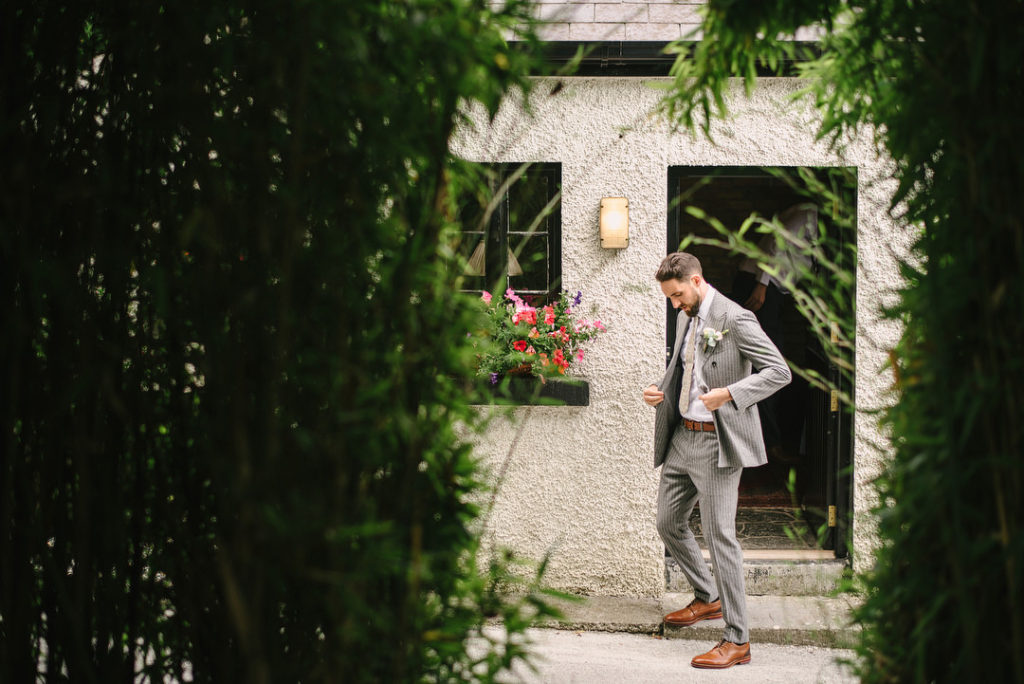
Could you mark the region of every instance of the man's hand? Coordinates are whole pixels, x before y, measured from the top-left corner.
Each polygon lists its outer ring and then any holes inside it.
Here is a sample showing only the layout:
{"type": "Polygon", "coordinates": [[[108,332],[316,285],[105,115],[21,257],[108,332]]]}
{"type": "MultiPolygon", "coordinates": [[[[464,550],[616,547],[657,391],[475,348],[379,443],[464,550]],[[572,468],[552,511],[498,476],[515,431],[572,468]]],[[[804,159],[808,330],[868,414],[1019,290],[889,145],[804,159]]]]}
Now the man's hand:
{"type": "Polygon", "coordinates": [[[713,411],[717,410],[727,402],[732,400],[732,396],[728,388],[716,388],[698,397],[705,405],[708,410],[713,411]]]}
{"type": "Polygon", "coordinates": [[[765,301],[767,285],[761,283],[757,283],[746,301],[744,302],[743,307],[753,312],[757,312],[763,305],[765,301]]]}
{"type": "Polygon", "coordinates": [[[664,393],[659,390],[656,385],[653,384],[644,389],[643,396],[644,402],[650,406],[656,406],[664,400],[664,393]]]}

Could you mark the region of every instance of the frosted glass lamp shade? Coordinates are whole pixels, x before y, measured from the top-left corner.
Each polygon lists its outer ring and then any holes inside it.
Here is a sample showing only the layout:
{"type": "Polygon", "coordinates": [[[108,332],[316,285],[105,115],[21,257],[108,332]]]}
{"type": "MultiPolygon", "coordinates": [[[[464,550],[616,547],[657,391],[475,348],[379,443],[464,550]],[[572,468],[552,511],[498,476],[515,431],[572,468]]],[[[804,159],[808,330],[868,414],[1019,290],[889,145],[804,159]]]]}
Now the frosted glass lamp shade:
{"type": "Polygon", "coordinates": [[[602,248],[621,249],[628,247],[629,233],[628,199],[623,197],[606,197],[601,200],[600,211],[600,235],[602,248]]]}

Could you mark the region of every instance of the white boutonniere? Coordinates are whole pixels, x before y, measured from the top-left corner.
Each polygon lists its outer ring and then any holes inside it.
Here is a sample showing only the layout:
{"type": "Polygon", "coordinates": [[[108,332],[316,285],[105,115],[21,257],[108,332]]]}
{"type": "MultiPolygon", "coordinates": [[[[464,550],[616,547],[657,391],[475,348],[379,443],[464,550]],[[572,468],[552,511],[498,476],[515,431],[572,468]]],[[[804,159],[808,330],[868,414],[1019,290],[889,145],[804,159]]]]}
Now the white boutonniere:
{"type": "Polygon", "coordinates": [[[716,347],[719,341],[721,341],[728,330],[719,331],[712,328],[708,327],[704,329],[702,334],[704,339],[704,350],[705,352],[716,347]]]}

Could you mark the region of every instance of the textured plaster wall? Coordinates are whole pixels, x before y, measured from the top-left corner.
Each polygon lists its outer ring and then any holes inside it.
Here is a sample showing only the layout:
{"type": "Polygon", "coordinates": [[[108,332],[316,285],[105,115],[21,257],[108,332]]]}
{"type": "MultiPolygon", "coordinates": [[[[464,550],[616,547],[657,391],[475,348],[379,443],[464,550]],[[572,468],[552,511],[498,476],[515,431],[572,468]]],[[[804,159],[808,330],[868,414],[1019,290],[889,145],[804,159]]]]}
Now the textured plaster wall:
{"type": "MultiPolygon", "coordinates": [[[[518,98],[509,98],[491,125],[480,111],[473,111],[475,125],[461,128],[451,145],[457,154],[476,161],[546,161],[562,163],[563,282],[566,289],[584,291],[584,305],[605,321],[609,332],[595,343],[577,372],[590,382],[591,404],[586,407],[522,407],[494,421],[477,448],[503,480],[491,524],[497,542],[536,560],[551,552],[548,580],[559,588],[592,595],[656,596],[665,592],[663,547],[654,527],[657,476],[652,466],[654,412],[640,401],[642,387],[660,379],[664,366],[665,300],[652,276],[666,249],[667,169],[675,165],[846,165],[859,167],[857,400],[863,410],[885,405],[890,379],[882,367],[899,331],[878,317],[878,305],[890,301],[899,282],[894,256],[904,253],[910,237],[895,226],[885,210],[894,187],[885,161],[877,158],[869,139],[850,141],[841,158],[813,138],[817,121],[813,112],[789,102],[797,83],[786,79],[763,79],[748,100],[737,82],[730,99],[732,118],[713,127],[714,143],[702,136],[674,132],[655,111],[660,96],[653,79],[569,78],[555,95],[549,95],[554,82],[539,80],[527,114],[518,98]],[[630,203],[630,246],[624,250],[602,250],[596,226],[601,197],[626,196],[630,203]]],[[[862,410],[855,424],[855,561],[860,566],[869,561],[874,538],[871,523],[860,514],[871,506],[869,483],[885,454],[876,419],[862,410]]]]}

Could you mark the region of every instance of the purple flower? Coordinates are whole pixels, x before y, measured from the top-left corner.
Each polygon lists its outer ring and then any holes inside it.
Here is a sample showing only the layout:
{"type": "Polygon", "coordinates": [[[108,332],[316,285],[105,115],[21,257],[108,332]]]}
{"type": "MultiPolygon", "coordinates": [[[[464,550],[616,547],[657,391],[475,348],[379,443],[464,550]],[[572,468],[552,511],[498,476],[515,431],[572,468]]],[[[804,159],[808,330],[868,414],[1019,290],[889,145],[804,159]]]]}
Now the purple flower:
{"type": "Polygon", "coordinates": [[[496,385],[498,381],[499,374],[493,371],[490,375],[490,381],[492,385],[496,385]]]}
{"type": "Polygon", "coordinates": [[[574,299],[573,300],[573,306],[579,306],[582,297],[582,293],[578,290],[576,295],[574,299]]]}

